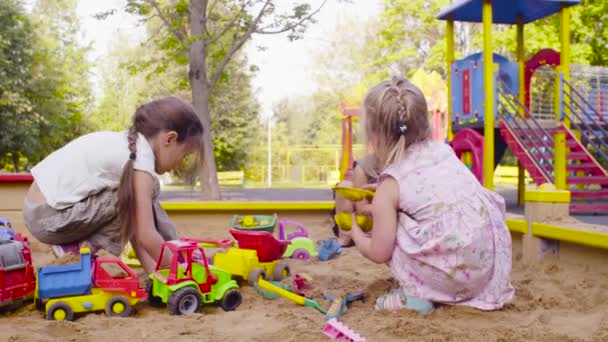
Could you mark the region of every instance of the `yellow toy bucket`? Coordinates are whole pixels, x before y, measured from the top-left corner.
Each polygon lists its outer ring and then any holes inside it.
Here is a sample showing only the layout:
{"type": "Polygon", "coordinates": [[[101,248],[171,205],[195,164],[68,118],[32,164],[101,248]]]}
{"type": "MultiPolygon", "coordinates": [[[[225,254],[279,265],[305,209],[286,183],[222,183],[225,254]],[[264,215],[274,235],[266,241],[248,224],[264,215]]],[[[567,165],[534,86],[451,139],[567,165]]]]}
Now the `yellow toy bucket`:
{"type": "MultiPolygon", "coordinates": [[[[337,213],[334,217],[336,223],[340,229],[347,231],[352,229],[352,215],[349,213],[337,213]]],[[[365,232],[367,232],[371,230],[373,226],[373,220],[366,216],[360,215],[356,215],[356,219],[357,223],[361,229],[365,232]]]]}
{"type": "Polygon", "coordinates": [[[370,190],[353,188],[345,187],[334,187],[333,190],[338,194],[344,198],[354,202],[360,201],[366,198],[373,198],[375,192],[370,190]]]}

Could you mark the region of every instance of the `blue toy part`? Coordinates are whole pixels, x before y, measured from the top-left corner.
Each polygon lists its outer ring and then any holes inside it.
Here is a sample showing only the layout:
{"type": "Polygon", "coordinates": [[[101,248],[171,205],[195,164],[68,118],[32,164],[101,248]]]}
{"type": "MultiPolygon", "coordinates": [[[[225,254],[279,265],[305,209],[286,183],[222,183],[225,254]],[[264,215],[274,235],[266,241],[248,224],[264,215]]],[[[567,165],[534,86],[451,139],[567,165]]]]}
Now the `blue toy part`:
{"type": "Polygon", "coordinates": [[[330,308],[327,312],[326,316],[326,320],[337,319],[346,313],[346,309],[347,305],[357,300],[364,301],[364,295],[362,292],[358,292],[348,295],[344,297],[340,297],[336,298],[325,291],[323,291],[323,296],[329,301],[333,302],[330,308]],[[336,301],[339,300],[339,302],[336,301]]]}
{"type": "MultiPolygon", "coordinates": [[[[451,84],[450,88],[451,98],[453,127],[457,128],[466,127],[476,128],[483,127],[484,117],[484,102],[485,98],[483,68],[483,57],[482,53],[477,53],[453,62],[451,68],[451,84]]],[[[498,67],[495,84],[495,93],[501,79],[516,98],[517,97],[519,88],[519,67],[517,63],[509,61],[507,58],[497,54],[493,54],[493,61],[498,67]]],[[[497,106],[495,106],[495,117],[497,112],[497,106]]],[[[496,93],[494,98],[498,98],[496,93]]]]}
{"type": "Polygon", "coordinates": [[[0,240],[15,240],[15,234],[14,230],[13,230],[10,222],[6,218],[0,217],[0,240]]]}
{"type": "Polygon", "coordinates": [[[76,264],[56,265],[40,267],[38,269],[37,282],[38,280],[38,297],[43,299],[64,297],[71,296],[86,295],[91,293],[92,281],[91,255],[89,249],[81,249],[80,262],[76,264]]]}
{"type": "Polygon", "coordinates": [[[318,256],[320,261],[326,261],[330,259],[334,256],[342,252],[342,250],[336,238],[323,240],[319,241],[318,256]]]}

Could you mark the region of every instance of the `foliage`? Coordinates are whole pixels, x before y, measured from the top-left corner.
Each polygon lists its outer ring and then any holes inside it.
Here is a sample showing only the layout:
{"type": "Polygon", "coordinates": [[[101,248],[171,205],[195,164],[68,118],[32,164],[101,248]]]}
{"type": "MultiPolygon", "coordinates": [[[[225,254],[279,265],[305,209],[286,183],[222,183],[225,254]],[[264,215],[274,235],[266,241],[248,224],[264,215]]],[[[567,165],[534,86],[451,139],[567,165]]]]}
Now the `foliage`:
{"type": "Polygon", "coordinates": [[[18,1],[9,0],[0,3],[0,156],[3,167],[19,171],[19,155],[33,153],[33,141],[32,136],[28,134],[27,124],[31,125],[34,118],[31,109],[32,105],[26,94],[28,83],[31,78],[29,67],[32,61],[31,45],[33,33],[31,25],[25,14],[22,6],[18,1]],[[7,163],[13,164],[7,167],[7,163]]]}
{"type": "MultiPolygon", "coordinates": [[[[128,0],[127,11],[139,15],[146,20],[161,20],[161,28],[153,38],[155,45],[165,52],[166,57],[156,61],[152,60],[146,65],[155,68],[155,72],[162,72],[169,64],[189,64],[188,74],[193,104],[204,126],[226,127],[224,123],[210,123],[221,119],[218,115],[213,115],[212,98],[221,88],[221,82],[227,80],[229,64],[242,58],[238,53],[254,34],[286,34],[290,40],[300,39],[308,26],[314,22],[314,16],[327,0],[323,0],[321,6],[314,10],[309,3],[296,4],[285,11],[279,10],[283,7],[273,0],[219,0],[211,2],[204,0],[169,0],[165,1],[145,0],[128,0]]],[[[216,152],[214,148],[212,132],[205,132],[204,160],[201,176],[201,181],[204,197],[218,199],[220,195],[216,172],[216,152]]],[[[223,144],[220,149],[228,154],[237,155],[223,144]]],[[[222,111],[223,116],[232,111],[222,111]]]]}
{"type": "MultiPolygon", "coordinates": [[[[129,126],[131,118],[138,105],[162,96],[175,95],[191,102],[190,90],[187,78],[188,65],[167,62],[162,68],[151,67],[151,61],[164,58],[166,52],[155,44],[143,44],[129,43],[128,37],[120,37],[113,46],[102,70],[103,95],[96,110],[94,121],[98,129],[121,130],[129,126]]],[[[226,67],[226,76],[218,81],[218,91],[210,98],[210,105],[215,119],[211,124],[215,148],[215,156],[219,171],[242,169],[249,159],[247,151],[249,145],[259,140],[258,105],[250,85],[252,74],[245,58],[240,57],[226,67]]],[[[195,160],[189,160],[173,174],[183,182],[193,184],[196,178],[192,173],[197,172],[195,160]]],[[[162,23],[158,21],[149,21],[146,26],[151,39],[162,23]]]]}
{"type": "Polygon", "coordinates": [[[80,29],[76,13],[76,1],[40,0],[35,3],[31,15],[25,12],[20,2],[11,0],[0,3],[0,162],[5,169],[19,172],[32,165],[73,138],[89,130],[86,113],[90,102],[90,88],[87,76],[89,66],[86,62],[86,55],[88,48],[80,46],[76,37],[80,29]]]}

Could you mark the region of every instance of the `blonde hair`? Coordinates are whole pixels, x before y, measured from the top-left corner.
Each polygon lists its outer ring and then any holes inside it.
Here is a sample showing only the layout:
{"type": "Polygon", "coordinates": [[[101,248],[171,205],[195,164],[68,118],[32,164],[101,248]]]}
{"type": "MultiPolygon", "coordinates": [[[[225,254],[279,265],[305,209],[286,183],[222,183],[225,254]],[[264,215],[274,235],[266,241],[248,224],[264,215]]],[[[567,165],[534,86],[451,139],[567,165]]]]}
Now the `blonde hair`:
{"type": "Polygon", "coordinates": [[[373,87],[366,96],[364,102],[364,117],[365,133],[368,139],[373,138],[371,142],[374,149],[374,153],[380,164],[385,168],[392,163],[401,160],[405,151],[414,144],[428,140],[431,134],[428,118],[428,109],[426,100],[421,90],[405,78],[394,77],[389,81],[384,81],[373,87]]]}

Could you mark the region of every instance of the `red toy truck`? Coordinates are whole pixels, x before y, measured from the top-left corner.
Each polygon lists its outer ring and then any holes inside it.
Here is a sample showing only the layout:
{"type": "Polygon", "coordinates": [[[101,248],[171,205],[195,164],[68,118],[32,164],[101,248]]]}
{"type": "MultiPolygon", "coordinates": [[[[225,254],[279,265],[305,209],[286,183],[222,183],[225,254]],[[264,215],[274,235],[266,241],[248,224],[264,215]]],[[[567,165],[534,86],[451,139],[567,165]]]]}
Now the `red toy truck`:
{"type": "Polygon", "coordinates": [[[15,240],[0,240],[0,308],[19,304],[25,300],[33,297],[36,285],[35,269],[32,264],[29,241],[24,237],[19,234],[15,234],[15,240]]]}
{"type": "Polygon", "coordinates": [[[121,260],[98,258],[92,262],[89,248],[80,248],[80,263],[47,266],[38,268],[38,285],[36,289],[36,304],[39,309],[44,309],[48,320],[73,320],[75,313],[105,310],[107,316],[115,316],[124,317],[130,314],[134,305],[140,300],[147,297],[146,291],[140,287],[138,277],[121,260]]]}

